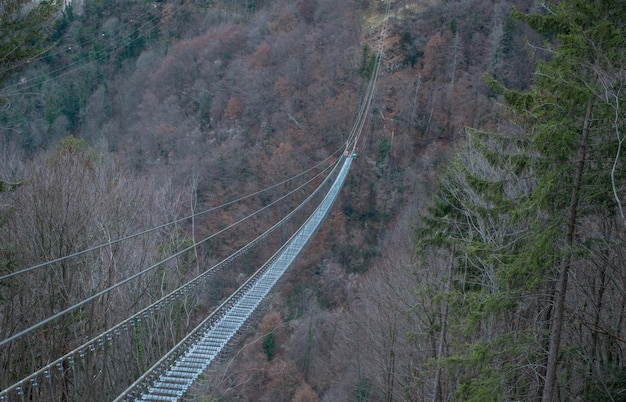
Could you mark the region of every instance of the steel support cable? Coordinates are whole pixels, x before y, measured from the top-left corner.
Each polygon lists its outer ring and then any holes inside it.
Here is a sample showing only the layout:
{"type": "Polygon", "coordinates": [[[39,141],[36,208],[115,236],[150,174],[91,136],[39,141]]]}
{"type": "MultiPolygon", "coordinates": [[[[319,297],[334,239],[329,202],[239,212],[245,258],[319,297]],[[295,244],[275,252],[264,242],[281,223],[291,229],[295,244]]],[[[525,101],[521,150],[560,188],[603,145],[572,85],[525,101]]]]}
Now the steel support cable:
{"type": "MultiPolygon", "coordinates": [[[[385,20],[382,27],[381,41],[377,55],[376,66],[372,78],[369,82],[366,99],[359,111],[355,124],[348,138],[346,145],[353,141],[352,151],[354,152],[363,127],[365,122],[364,115],[371,105],[382,58],[384,38],[387,23],[390,10],[390,3],[387,4],[385,20]]],[[[133,388],[138,386],[152,375],[152,372],[168,362],[172,358],[169,355],[176,353],[176,350],[184,347],[185,349],[189,347],[189,339],[194,332],[199,332],[199,328],[202,328],[202,323],[198,328],[191,333],[184,339],[169,353],[165,356],[143,375],[129,388],[128,393],[133,388]]],[[[235,300],[239,298],[238,294],[242,293],[247,284],[251,282],[256,276],[264,274],[263,268],[249,278],[244,285],[243,285],[213,313],[203,323],[207,322],[214,314],[218,314],[219,309],[227,305],[229,300],[235,300]]],[[[345,172],[342,168],[342,173],[347,174],[350,164],[350,157],[344,162],[345,172]]],[[[291,240],[282,247],[280,252],[292,241],[291,240]]],[[[274,257],[271,258],[266,265],[271,263],[274,257]]],[[[342,178],[341,183],[344,183],[342,178]]],[[[115,400],[120,400],[121,397],[115,400]]]]}
{"type": "Polygon", "coordinates": [[[75,310],[117,288],[156,268],[166,262],[180,256],[185,253],[193,249],[199,245],[229,230],[281,201],[300,190],[306,186],[331,167],[337,164],[327,166],[324,170],[297,188],[269,204],[258,210],[237,221],[223,229],[188,247],[182,250],[177,252],[170,256],[123,280],[114,285],[95,294],[43,320],[38,323],[15,334],[1,341],[0,342],[0,347],[12,342],[21,337],[66,314],[75,310]]]}
{"type": "MultiPolygon", "coordinates": [[[[284,252],[287,248],[291,246],[296,238],[304,233],[303,228],[307,227],[313,217],[322,207],[326,198],[318,208],[281,249],[260,269],[252,276],[215,311],[202,323],[167,354],[160,359],[152,368],[145,373],[120,396],[115,401],[121,401],[129,394],[134,393],[136,388],[142,387],[146,388],[145,383],[152,380],[156,375],[160,375],[159,380],[163,379],[163,374],[166,366],[170,366],[173,372],[173,360],[183,361],[183,353],[189,352],[192,346],[198,342],[203,333],[207,331],[207,327],[215,326],[218,319],[222,319],[227,312],[221,314],[220,310],[225,309],[231,310],[239,300],[249,293],[253,285],[257,283],[266,275],[267,271],[284,252]]],[[[360,136],[365,122],[364,115],[370,108],[379,71],[382,57],[384,34],[390,7],[388,2],[381,43],[377,57],[376,67],[371,81],[369,85],[366,100],[358,115],[358,119],[348,140],[354,137],[353,152],[360,136]]],[[[164,400],[178,400],[191,384],[208,366],[212,360],[219,352],[207,356],[211,359],[202,363],[194,362],[195,371],[184,373],[191,377],[191,382],[181,382],[177,380],[174,387],[165,380],[165,389],[158,390],[160,386],[152,390],[156,395],[166,393],[169,397],[163,397],[164,400]]],[[[330,204],[325,209],[317,224],[305,237],[298,250],[291,255],[284,269],[290,264],[316,229],[335,199],[335,193],[330,204]]],[[[230,333],[225,335],[230,337],[221,343],[220,350],[224,347],[241,327],[252,312],[248,311],[247,315],[242,318],[238,326],[232,326],[233,322],[229,322],[230,333]]],[[[332,190],[336,184],[340,189],[350,166],[351,158],[347,157],[344,163],[341,179],[338,177],[326,197],[329,197],[332,190]]],[[[259,303],[267,294],[279,278],[272,280],[270,288],[260,296],[259,303]]],[[[137,397],[136,393],[130,397],[137,397]]]]}
{"type": "Polygon", "coordinates": [[[374,86],[375,82],[373,76],[368,85],[365,96],[365,100],[361,105],[358,112],[356,117],[355,122],[347,139],[346,140],[346,150],[350,149],[354,153],[355,145],[358,141],[359,134],[365,120],[365,115],[369,109],[371,102],[371,97],[374,90],[374,86]]]}
{"type": "Polygon", "coordinates": [[[72,258],[107,247],[159,230],[178,223],[184,222],[190,219],[194,219],[210,212],[218,210],[237,203],[249,198],[256,196],[292,181],[318,168],[327,162],[342,150],[338,149],[332,154],[312,167],[296,175],[282,181],[260,190],[214,207],[198,212],[194,214],[165,223],[109,242],[100,244],[53,260],[48,261],[6,274],[0,276],[1,281],[38,269],[72,258]]]}
{"type": "MultiPolygon", "coordinates": [[[[361,109],[360,117],[361,116],[362,118],[363,111],[368,109],[371,103],[372,95],[370,95],[365,107],[361,109]]],[[[374,79],[370,85],[373,88],[378,71],[378,67],[380,63],[380,57],[379,55],[378,63],[375,76],[374,79]]],[[[183,252],[185,252],[199,244],[209,239],[210,237],[200,242],[195,244],[188,249],[187,250],[183,250],[183,252]]],[[[358,135],[360,135],[360,131],[362,130],[363,122],[362,124],[361,122],[359,130],[355,133],[357,133],[357,141],[358,139],[358,135]]],[[[157,264],[158,265],[159,265],[166,261],[167,261],[167,259],[157,264]]],[[[73,307],[75,308],[79,307],[78,305],[73,307]]],[[[0,345],[4,344],[4,340],[0,345]]],[[[178,255],[175,255],[170,258],[172,258],[178,255]]]]}
{"type": "Polygon", "coordinates": [[[371,76],[366,89],[364,99],[367,99],[361,103],[356,117],[355,122],[347,139],[346,144],[346,148],[349,148],[349,144],[353,142],[355,136],[358,129],[359,122],[363,120],[365,114],[369,108],[367,100],[370,96],[374,89],[374,75],[371,76]]]}
{"type": "MultiPolygon", "coordinates": [[[[325,197],[317,208],[302,225],[274,255],[227,299],[219,306],[201,323],[120,395],[114,402],[125,401],[128,396],[132,400],[137,397],[138,390],[154,377],[162,375],[168,367],[172,367],[174,361],[179,359],[206,335],[210,328],[216,326],[220,320],[228,322],[229,330],[222,334],[229,339],[221,341],[221,351],[245,323],[253,312],[276,284],[279,279],[317,230],[333,204],[344,182],[351,163],[351,158],[344,158],[342,167],[325,197]],[[266,284],[265,289],[257,289],[257,293],[252,295],[254,307],[245,313],[243,318],[238,312],[239,319],[228,318],[228,313],[237,308],[237,303],[252,292],[256,284],[265,279],[266,284]],[[269,273],[275,266],[278,272],[269,273]],[[277,266],[278,261],[282,261],[282,265],[277,266]]],[[[219,350],[209,360],[199,364],[195,372],[188,372],[192,380],[186,384],[187,388],[179,392],[184,392],[206,368],[219,353],[219,350]]],[[[172,401],[178,399],[172,397],[172,401]]]]}
{"type": "MultiPolygon", "coordinates": [[[[390,8],[391,2],[387,1],[386,10],[385,16],[381,30],[379,46],[377,53],[377,59],[373,76],[372,83],[367,106],[367,110],[369,110],[375,93],[376,85],[379,75],[384,52],[384,43],[389,16],[390,12],[390,8]]],[[[357,134],[354,144],[355,147],[358,142],[359,138],[362,132],[362,129],[364,124],[364,120],[363,120],[357,134]]]]}
{"type": "MultiPolygon", "coordinates": [[[[363,118],[364,113],[366,113],[366,102],[362,102],[359,106],[356,117],[355,118],[355,122],[351,129],[351,130],[346,139],[346,143],[345,150],[349,149],[355,135],[356,130],[359,120],[360,122],[363,118]]],[[[370,93],[372,86],[372,81],[370,78],[365,94],[365,98],[370,93]]]]}
{"type": "MultiPolygon", "coordinates": [[[[346,149],[350,148],[350,145],[353,141],[358,124],[363,118],[363,116],[366,112],[366,102],[362,102],[358,110],[356,118],[355,117],[355,122],[346,140],[346,149]]],[[[366,98],[372,89],[372,80],[370,79],[368,86],[366,90],[366,98]]]]}
{"type": "MultiPolygon", "coordinates": [[[[39,377],[45,374],[66,361],[70,360],[76,355],[87,349],[92,349],[93,345],[101,343],[105,340],[110,341],[115,333],[126,326],[145,316],[150,311],[161,307],[186,295],[200,285],[202,280],[206,280],[240,256],[267,237],[294,216],[301,208],[312,200],[333,175],[339,164],[340,158],[336,163],[328,166],[325,170],[334,167],[324,180],[302,203],[265,232],[233,254],[207,270],[194,279],[174,290],[156,302],[146,307],[125,320],[117,324],[101,334],[64,355],[53,362],[48,364],[32,374],[0,392],[0,401],[4,402],[9,395],[39,377]]],[[[185,252],[208,239],[205,239],[183,251],[185,252]]],[[[285,196],[285,197],[298,190],[299,188],[285,196]]],[[[213,311],[218,312],[219,307],[213,311]]]]}
{"type": "Polygon", "coordinates": [[[351,132],[346,142],[346,148],[350,148],[350,143],[352,143],[351,153],[354,153],[364,125],[365,123],[365,114],[370,109],[378,77],[384,49],[384,41],[386,29],[390,12],[390,7],[391,3],[388,1],[386,5],[386,11],[385,16],[381,30],[379,46],[377,53],[377,57],[374,70],[366,91],[365,100],[362,104],[351,132]]]}

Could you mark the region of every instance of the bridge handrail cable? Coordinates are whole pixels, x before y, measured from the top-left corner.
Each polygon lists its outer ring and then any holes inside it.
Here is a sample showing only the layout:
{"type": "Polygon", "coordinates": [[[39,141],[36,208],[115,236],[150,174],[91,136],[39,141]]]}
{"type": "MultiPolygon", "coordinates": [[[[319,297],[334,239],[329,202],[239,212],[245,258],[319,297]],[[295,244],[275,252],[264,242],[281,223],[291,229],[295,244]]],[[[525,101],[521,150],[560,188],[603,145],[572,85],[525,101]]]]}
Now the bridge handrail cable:
{"type": "MultiPolygon", "coordinates": [[[[282,266],[277,267],[284,272],[278,272],[277,278],[272,278],[269,288],[265,289],[262,293],[256,296],[258,300],[254,309],[258,306],[301,250],[316,231],[333,204],[348,172],[351,162],[351,158],[345,158],[340,171],[328,192],[317,208],[281,248],[260,268],[251,276],[200,324],[139,378],[114,401],[118,402],[138,397],[141,389],[147,387],[146,383],[163,373],[194,344],[203,337],[205,333],[221,319],[226,316],[236,303],[248,294],[250,290],[264,278],[267,273],[275,267],[275,263],[290,249],[292,249],[288,259],[282,266]]],[[[244,325],[245,320],[240,322],[238,328],[233,331],[233,335],[244,325]]],[[[232,336],[223,343],[225,347],[232,336]]],[[[212,362],[207,360],[207,367],[212,362]]],[[[248,311],[248,318],[252,311],[248,311]]]]}
{"type": "Polygon", "coordinates": [[[143,274],[169,260],[191,250],[198,245],[239,224],[244,220],[268,208],[301,189],[332,167],[331,171],[320,185],[299,205],[279,221],[252,241],[192,280],[181,286],[160,299],[78,347],[7,388],[0,391],[0,399],[45,373],[61,363],[103,341],[111,339],[112,334],[146,315],[152,310],[159,308],[185,296],[211,276],[227,266],[234,260],[239,257],[281,227],[314,198],[333,175],[339,164],[335,162],[327,167],[321,172],[297,188],[271,203],[214,234],[157,263],[117,284],[96,294],[69,308],[17,334],[0,342],[0,347],[40,327],[64,314],[70,312],[109,291],[143,274]]]}
{"type": "MultiPolygon", "coordinates": [[[[0,281],[4,280],[41,268],[73,258],[81,255],[114,245],[118,243],[138,237],[188,220],[193,219],[213,211],[221,209],[266,192],[296,179],[318,168],[326,163],[342,150],[338,149],[330,156],[304,171],[298,174],[274,184],[270,186],[228,202],[207,209],[182,218],[176,219],[130,235],[104,243],[61,257],[34,265],[20,270],[5,274],[0,275],[0,281]]],[[[325,167],[324,171],[329,167],[325,167]]]]}

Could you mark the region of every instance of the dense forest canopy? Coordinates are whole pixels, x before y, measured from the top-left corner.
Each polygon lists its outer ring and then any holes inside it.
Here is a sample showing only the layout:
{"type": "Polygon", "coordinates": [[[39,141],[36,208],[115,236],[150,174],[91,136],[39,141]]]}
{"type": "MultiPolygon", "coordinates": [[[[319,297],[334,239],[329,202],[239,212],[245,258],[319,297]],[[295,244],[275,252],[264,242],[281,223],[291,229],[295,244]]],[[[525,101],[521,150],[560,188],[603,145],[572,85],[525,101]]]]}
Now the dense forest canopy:
{"type": "MultiPolygon", "coordinates": [[[[20,0],[0,3],[0,275],[5,275],[158,225],[263,189],[305,170],[342,148],[362,101],[382,37],[381,73],[361,144],[341,197],[323,228],[227,361],[194,387],[189,396],[209,400],[327,401],[516,400],[622,400],[626,391],[624,360],[626,293],[624,187],[626,3],[622,1],[453,0],[393,1],[386,31],[381,33],[386,3],[373,0],[233,0],[104,2],[87,0],[77,9],[42,0],[35,8],[20,0]]],[[[101,252],[0,282],[1,340],[94,294],[177,250],[182,250],[278,197],[278,191],[105,249],[101,252]]],[[[1,350],[1,390],[203,271],[214,262],[245,244],[245,238],[298,204],[294,196],[271,213],[170,261],[137,283],[122,288],[1,350]]],[[[258,250],[236,270],[224,271],[182,304],[171,305],[155,331],[126,350],[137,369],[112,373],[112,382],[129,383],[156,357],[139,353],[139,342],[166,349],[242,282],[268,250],[258,250]]],[[[97,376],[86,395],[94,398],[106,384],[97,376]]]]}

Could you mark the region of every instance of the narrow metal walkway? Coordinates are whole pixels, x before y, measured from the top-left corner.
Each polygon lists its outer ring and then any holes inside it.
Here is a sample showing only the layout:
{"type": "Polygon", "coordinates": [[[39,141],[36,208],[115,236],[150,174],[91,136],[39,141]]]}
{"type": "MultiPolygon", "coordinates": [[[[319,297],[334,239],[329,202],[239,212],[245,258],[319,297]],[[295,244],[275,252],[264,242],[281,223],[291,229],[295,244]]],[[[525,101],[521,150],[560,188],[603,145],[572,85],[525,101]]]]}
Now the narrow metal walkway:
{"type": "Polygon", "coordinates": [[[202,334],[193,338],[186,337],[175,349],[182,345],[187,349],[163,372],[163,359],[139,380],[123,393],[116,401],[178,401],[235,336],[263,300],[270,292],[316,231],[332,206],[345,180],[352,161],[352,157],[346,157],[342,167],[324,199],[313,213],[284,246],[253,276],[195,330],[202,334]],[[189,339],[195,339],[188,346],[189,339]]]}

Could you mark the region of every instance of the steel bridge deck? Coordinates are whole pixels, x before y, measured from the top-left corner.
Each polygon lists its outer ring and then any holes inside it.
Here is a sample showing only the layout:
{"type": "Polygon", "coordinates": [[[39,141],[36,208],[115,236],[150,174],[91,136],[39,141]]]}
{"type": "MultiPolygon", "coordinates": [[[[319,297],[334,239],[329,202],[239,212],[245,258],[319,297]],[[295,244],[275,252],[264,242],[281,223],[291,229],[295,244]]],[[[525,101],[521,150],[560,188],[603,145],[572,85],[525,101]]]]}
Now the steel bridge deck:
{"type": "Polygon", "coordinates": [[[310,217],[277,254],[269,260],[264,270],[246,286],[237,291],[241,293],[233,304],[225,306],[223,312],[217,311],[221,317],[210,326],[199,339],[182,354],[179,358],[135,399],[139,401],[178,401],[221,352],[227,344],[231,341],[275,285],[319,227],[335,200],[342,186],[351,164],[352,158],[346,158],[340,171],[324,199],[310,217]]]}

